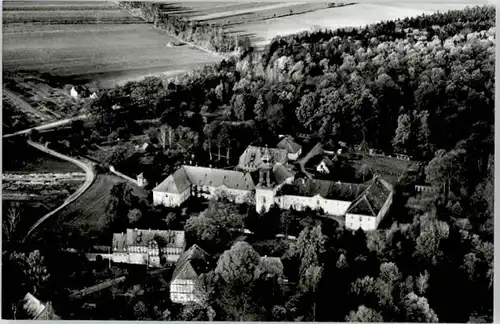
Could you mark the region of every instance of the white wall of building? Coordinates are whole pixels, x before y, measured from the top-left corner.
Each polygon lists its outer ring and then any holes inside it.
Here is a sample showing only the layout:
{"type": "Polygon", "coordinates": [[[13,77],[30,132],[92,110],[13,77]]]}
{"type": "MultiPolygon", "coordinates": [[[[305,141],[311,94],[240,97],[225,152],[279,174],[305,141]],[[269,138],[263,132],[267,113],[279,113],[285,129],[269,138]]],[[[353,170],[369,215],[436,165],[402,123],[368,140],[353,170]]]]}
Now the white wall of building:
{"type": "Polygon", "coordinates": [[[265,212],[269,211],[270,207],[275,203],[275,191],[272,189],[257,188],[256,190],[255,199],[256,207],[256,211],[260,213],[263,208],[265,212]]]}
{"type": "Polygon", "coordinates": [[[76,99],[80,96],[79,95],[75,88],[73,86],[70,91],[71,98],[72,97],[76,99]]]}
{"type": "Polygon", "coordinates": [[[308,207],[314,210],[321,208],[326,213],[332,215],[344,215],[351,203],[350,201],[345,201],[329,199],[326,199],[318,195],[311,197],[300,196],[292,195],[285,195],[283,196],[276,197],[276,202],[281,209],[287,209],[304,210],[308,207]]]}
{"type": "Polygon", "coordinates": [[[369,231],[376,230],[378,225],[376,220],[377,218],[373,216],[362,215],[356,214],[347,213],[346,215],[345,224],[346,229],[356,230],[360,228],[365,231],[369,231]]]}
{"type": "Polygon", "coordinates": [[[175,279],[170,286],[170,297],[172,302],[184,304],[190,302],[200,302],[200,297],[196,292],[195,287],[195,283],[193,280],[189,280],[175,279]]]}
{"type": "Polygon", "coordinates": [[[181,194],[173,193],[169,193],[158,191],[153,191],[153,203],[155,206],[159,205],[163,205],[167,207],[175,207],[179,206],[190,197],[190,190],[189,188],[180,193],[181,194]]]}
{"type": "Polygon", "coordinates": [[[297,160],[302,153],[302,149],[301,148],[298,152],[294,153],[289,153],[287,154],[288,158],[288,159],[293,161],[297,160]]]}
{"type": "Polygon", "coordinates": [[[319,165],[317,166],[316,170],[321,173],[328,174],[330,173],[329,169],[324,161],[321,161],[319,165]]]}

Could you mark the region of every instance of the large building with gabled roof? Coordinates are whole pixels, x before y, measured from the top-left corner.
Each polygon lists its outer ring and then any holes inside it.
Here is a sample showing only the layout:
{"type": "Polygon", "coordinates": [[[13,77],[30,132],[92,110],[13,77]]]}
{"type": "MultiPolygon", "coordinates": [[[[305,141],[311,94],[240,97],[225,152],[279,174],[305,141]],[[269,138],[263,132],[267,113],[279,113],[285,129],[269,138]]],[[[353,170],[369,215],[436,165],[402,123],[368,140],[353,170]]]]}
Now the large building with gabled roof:
{"type": "Polygon", "coordinates": [[[182,254],[177,263],[173,273],[170,285],[170,297],[172,302],[184,304],[191,302],[201,302],[206,294],[200,282],[200,275],[209,271],[210,255],[196,244],[195,244],[182,254]]]}
{"type": "Polygon", "coordinates": [[[127,229],[125,233],[114,233],[112,244],[112,261],[118,263],[139,264],[146,265],[150,267],[160,267],[166,263],[172,263],[176,262],[184,251],[185,247],[185,238],[184,231],[162,230],[127,229]]]}
{"type": "Polygon", "coordinates": [[[170,207],[174,207],[179,206],[191,196],[203,197],[209,199],[215,196],[219,193],[223,193],[232,199],[237,203],[244,203],[256,187],[250,174],[238,171],[184,165],[153,189],[153,201],[154,205],[164,205],[170,207]]]}
{"type": "Polygon", "coordinates": [[[387,213],[392,203],[394,193],[392,185],[386,181],[378,177],[376,177],[364,192],[354,200],[347,210],[345,216],[345,224],[346,228],[356,230],[360,228],[366,231],[377,229],[380,223],[387,213]]]}

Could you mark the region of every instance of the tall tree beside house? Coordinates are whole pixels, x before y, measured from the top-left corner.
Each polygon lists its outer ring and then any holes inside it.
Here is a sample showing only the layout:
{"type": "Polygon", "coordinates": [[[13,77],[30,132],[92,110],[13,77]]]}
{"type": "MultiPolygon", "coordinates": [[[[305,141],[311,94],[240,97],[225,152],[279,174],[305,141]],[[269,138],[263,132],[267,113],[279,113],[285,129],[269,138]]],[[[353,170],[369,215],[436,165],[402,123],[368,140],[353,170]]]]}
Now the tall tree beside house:
{"type": "Polygon", "coordinates": [[[302,230],[297,239],[290,247],[288,253],[293,257],[300,261],[299,276],[303,277],[309,267],[319,265],[320,257],[324,250],[325,239],[321,230],[321,225],[317,225],[313,227],[309,226],[302,230]]]}
{"type": "Polygon", "coordinates": [[[447,152],[443,150],[437,151],[434,157],[425,168],[426,177],[426,181],[436,186],[443,188],[445,199],[450,199],[450,193],[454,193],[457,197],[461,197],[464,187],[464,167],[466,155],[466,151],[462,149],[458,150],[454,150],[447,152]]]}
{"type": "Polygon", "coordinates": [[[229,317],[227,319],[242,321],[255,305],[251,297],[252,286],[255,280],[255,272],[259,265],[260,261],[260,256],[247,242],[237,242],[228,250],[223,253],[219,259],[214,273],[219,276],[223,282],[225,292],[222,299],[222,303],[226,305],[225,310],[229,317]]]}
{"type": "Polygon", "coordinates": [[[2,238],[4,245],[4,250],[8,243],[12,241],[16,233],[20,219],[21,219],[22,209],[19,203],[11,203],[7,211],[2,220],[3,237],[2,238]]]}
{"type": "Polygon", "coordinates": [[[218,128],[219,130],[219,125],[217,122],[213,122],[209,124],[206,124],[204,127],[203,132],[205,136],[205,146],[208,150],[210,161],[214,160],[213,159],[212,154],[212,145],[213,141],[217,138],[218,128]]]}
{"type": "Polygon", "coordinates": [[[312,321],[316,321],[316,290],[318,289],[318,285],[321,279],[323,271],[323,267],[316,265],[310,265],[306,270],[301,278],[300,284],[302,287],[303,291],[310,294],[312,302],[312,321]]]}
{"type": "Polygon", "coordinates": [[[393,146],[395,151],[407,154],[409,153],[409,148],[411,147],[412,125],[412,120],[408,114],[403,114],[398,117],[398,124],[393,141],[393,146]]]}
{"type": "Polygon", "coordinates": [[[124,182],[117,183],[111,188],[108,202],[106,208],[108,226],[123,228],[127,227],[128,221],[127,214],[134,202],[134,198],[133,194],[132,189],[128,183],[124,182]]]}
{"type": "Polygon", "coordinates": [[[365,182],[366,178],[370,175],[372,171],[371,168],[367,163],[363,163],[360,167],[358,171],[358,172],[362,177],[362,181],[365,182]]]}
{"type": "Polygon", "coordinates": [[[10,259],[17,264],[19,268],[23,273],[27,283],[28,290],[33,292],[33,294],[39,295],[43,295],[44,293],[50,278],[50,274],[47,268],[46,264],[45,259],[42,255],[39,250],[37,250],[27,253],[19,253],[15,252],[10,255],[10,259]]]}

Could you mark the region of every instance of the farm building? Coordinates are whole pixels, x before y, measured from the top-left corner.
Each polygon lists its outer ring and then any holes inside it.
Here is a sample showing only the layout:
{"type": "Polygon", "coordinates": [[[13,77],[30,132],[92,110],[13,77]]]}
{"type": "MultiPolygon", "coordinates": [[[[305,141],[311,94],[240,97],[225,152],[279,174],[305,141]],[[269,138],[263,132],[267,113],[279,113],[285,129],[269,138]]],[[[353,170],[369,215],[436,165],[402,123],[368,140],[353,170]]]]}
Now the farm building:
{"type": "Polygon", "coordinates": [[[185,251],[181,256],[177,262],[170,285],[170,297],[172,302],[184,304],[190,302],[201,302],[205,294],[199,279],[201,274],[208,272],[209,260],[210,257],[208,253],[195,244],[185,251]]]}
{"type": "Polygon", "coordinates": [[[274,148],[260,147],[249,145],[239,158],[238,169],[250,172],[258,171],[263,163],[263,157],[267,152],[271,157],[271,161],[275,164],[286,164],[288,160],[288,152],[284,149],[274,148]]]}
{"type": "Polygon", "coordinates": [[[50,302],[44,304],[30,293],[27,293],[22,301],[22,309],[27,319],[36,320],[58,320],[61,318],[56,315],[52,307],[50,302]]]}
{"type": "Polygon", "coordinates": [[[163,205],[171,207],[175,206],[179,206],[191,196],[203,197],[209,199],[223,193],[231,197],[237,203],[244,203],[255,187],[253,180],[250,174],[237,171],[192,166],[184,165],[153,189],[153,201],[154,205],[163,205]]]}
{"type": "Polygon", "coordinates": [[[176,262],[184,251],[185,247],[185,242],[184,231],[158,230],[127,229],[125,233],[114,233],[112,245],[112,261],[118,263],[142,264],[154,267],[159,267],[168,262],[176,262]]]}
{"type": "Polygon", "coordinates": [[[288,159],[293,161],[297,160],[302,153],[302,146],[294,141],[294,139],[290,136],[284,136],[283,139],[275,146],[279,149],[283,149],[287,151],[287,153],[288,159]]]}

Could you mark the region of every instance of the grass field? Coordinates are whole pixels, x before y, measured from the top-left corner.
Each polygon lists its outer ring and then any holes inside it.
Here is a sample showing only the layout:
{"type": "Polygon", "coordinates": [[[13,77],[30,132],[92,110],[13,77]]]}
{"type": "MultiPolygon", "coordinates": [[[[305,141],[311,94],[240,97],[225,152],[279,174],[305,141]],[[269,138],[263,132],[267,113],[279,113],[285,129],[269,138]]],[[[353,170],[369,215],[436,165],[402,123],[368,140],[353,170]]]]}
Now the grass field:
{"type": "MultiPolygon", "coordinates": [[[[57,223],[60,226],[66,227],[70,230],[77,230],[87,226],[90,231],[100,231],[106,218],[106,209],[109,199],[110,191],[114,184],[125,181],[115,175],[101,175],[97,176],[96,180],[88,190],[80,197],[76,201],[65,208],[59,213],[55,215],[53,219],[48,220],[46,224],[40,226],[40,230],[51,224],[57,223]]],[[[148,193],[141,188],[134,186],[134,195],[146,198],[148,193]]]]}
{"type": "Polygon", "coordinates": [[[22,138],[21,140],[11,141],[4,140],[2,144],[4,153],[2,161],[2,172],[23,173],[59,173],[84,172],[79,167],[69,162],[53,157],[34,148],[22,142],[22,138]]]}
{"type": "Polygon", "coordinates": [[[3,23],[3,69],[12,73],[19,70],[46,72],[56,76],[64,76],[85,83],[94,80],[100,81],[100,87],[111,87],[117,84],[122,84],[129,80],[136,80],[148,75],[175,75],[211,63],[217,62],[219,58],[203,51],[185,46],[167,48],[166,44],[174,40],[169,35],[120,10],[109,2],[38,1],[4,2],[3,23]]]}
{"type": "MultiPolygon", "coordinates": [[[[78,82],[100,81],[101,86],[110,87],[150,75],[163,75],[168,77],[221,60],[213,55],[188,46],[166,47],[167,43],[174,41],[171,37],[123,11],[110,2],[100,1],[8,1],[3,3],[3,65],[5,71],[35,70],[59,76],[68,76],[78,82]]],[[[182,16],[192,20],[225,25],[228,32],[249,36],[257,47],[265,46],[273,37],[292,34],[316,28],[356,27],[381,21],[452,9],[463,9],[468,3],[408,3],[360,4],[328,9],[326,3],[246,2],[181,2],[164,4],[165,12],[182,16]]],[[[470,5],[485,3],[479,1],[470,5]]]]}
{"type": "Polygon", "coordinates": [[[310,12],[283,17],[238,24],[229,26],[228,30],[232,32],[250,35],[253,42],[257,47],[261,47],[268,43],[271,39],[277,36],[284,36],[305,31],[309,31],[315,28],[328,29],[336,29],[344,27],[357,27],[388,20],[394,20],[400,18],[417,16],[424,13],[431,14],[438,11],[443,12],[455,9],[463,9],[468,6],[479,4],[471,1],[471,3],[411,3],[393,4],[392,2],[382,4],[368,3],[356,4],[342,7],[317,10],[310,12]]]}

